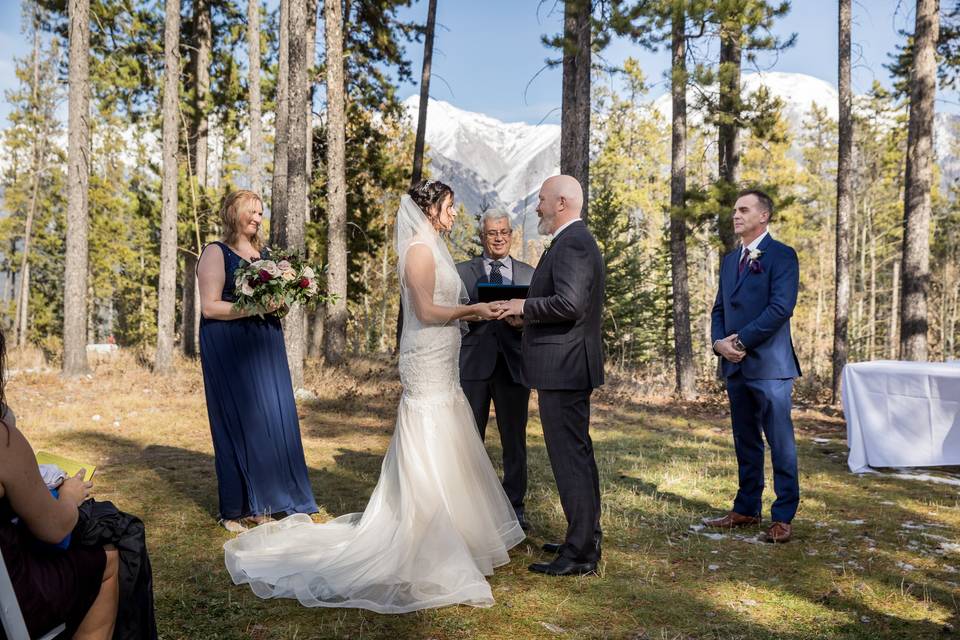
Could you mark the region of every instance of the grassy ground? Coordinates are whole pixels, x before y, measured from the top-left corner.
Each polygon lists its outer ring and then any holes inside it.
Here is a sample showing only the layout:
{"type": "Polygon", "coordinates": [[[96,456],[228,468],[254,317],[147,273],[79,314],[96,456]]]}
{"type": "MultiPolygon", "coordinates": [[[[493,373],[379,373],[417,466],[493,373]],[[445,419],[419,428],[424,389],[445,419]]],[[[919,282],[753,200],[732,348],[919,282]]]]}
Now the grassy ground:
{"type": "MultiPolygon", "coordinates": [[[[384,616],[356,610],[306,609],[291,601],[261,601],[246,588],[233,586],[223,566],[222,544],[230,535],[216,526],[215,475],[199,367],[183,362],[176,376],[158,379],[124,353],[116,361],[99,364],[92,376],[63,382],[56,374],[23,367],[8,383],[8,399],[33,446],[97,462],[96,496],[145,519],[153,564],[158,621],[162,638],[500,638],[514,640],[530,638],[952,638],[960,627],[960,535],[958,487],[889,477],[850,475],[845,464],[845,436],[842,421],[814,411],[796,412],[803,497],[792,543],[774,546],[754,542],[752,534],[710,535],[690,529],[704,516],[727,510],[736,487],[736,469],[725,406],[718,401],[698,405],[632,400],[609,389],[595,396],[592,430],[603,489],[604,554],[601,577],[554,579],[528,573],[527,564],[544,558],[537,545],[560,537],[565,525],[548,463],[536,411],[532,411],[528,437],[530,472],[529,517],[534,527],[529,539],[512,551],[513,560],[490,579],[497,604],[489,609],[454,607],[399,616],[384,616]]],[[[399,387],[389,361],[354,361],[346,371],[308,371],[308,385],[318,397],[300,403],[304,446],[322,519],[362,509],[375,483],[392,428],[399,387]]],[[[501,457],[493,424],[487,447],[497,467],[501,457]]]]}

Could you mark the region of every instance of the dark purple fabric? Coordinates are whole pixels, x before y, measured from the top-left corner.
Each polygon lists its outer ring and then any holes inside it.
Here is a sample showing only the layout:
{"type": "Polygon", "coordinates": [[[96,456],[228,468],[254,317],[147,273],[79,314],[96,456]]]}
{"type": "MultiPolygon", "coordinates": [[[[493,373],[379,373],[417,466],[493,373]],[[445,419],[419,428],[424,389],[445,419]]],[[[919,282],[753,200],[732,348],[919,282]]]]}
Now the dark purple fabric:
{"type": "MultiPolygon", "coordinates": [[[[15,516],[6,498],[0,498],[0,547],[22,613],[31,637],[38,637],[62,623],[66,623],[66,632],[60,636],[69,638],[83,620],[99,593],[106,562],[106,555],[102,546],[86,546],[74,543],[66,551],[37,541],[22,522],[15,524],[11,521],[15,516]]],[[[0,627],[0,639],[6,640],[6,635],[0,627]]]]}

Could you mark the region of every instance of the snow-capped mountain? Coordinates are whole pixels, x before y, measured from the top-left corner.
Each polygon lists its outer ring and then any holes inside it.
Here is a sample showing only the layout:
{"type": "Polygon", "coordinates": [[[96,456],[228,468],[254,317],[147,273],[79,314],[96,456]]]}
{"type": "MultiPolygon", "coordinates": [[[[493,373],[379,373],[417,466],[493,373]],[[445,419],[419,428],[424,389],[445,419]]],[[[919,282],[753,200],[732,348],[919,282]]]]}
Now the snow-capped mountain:
{"type": "MultiPolygon", "coordinates": [[[[426,136],[432,176],[451,184],[468,212],[475,213],[493,206],[507,209],[516,219],[524,213],[528,233],[535,233],[536,193],[543,179],[559,172],[560,142],[560,126],[552,124],[505,123],[486,115],[462,110],[446,102],[430,100],[426,136]]],[[[838,91],[831,83],[805,74],[776,72],[744,74],[742,84],[745,93],[751,93],[763,86],[784,103],[783,113],[793,130],[797,132],[814,104],[826,110],[829,117],[836,119],[838,114],[838,91]]],[[[960,175],[960,115],[938,113],[935,125],[936,151],[944,185],[953,183],[960,175]]],[[[412,126],[415,130],[418,114],[418,97],[413,95],[404,102],[412,126]]],[[[669,120],[671,108],[669,93],[655,99],[652,104],[669,120]]],[[[691,90],[688,95],[692,121],[698,117],[693,111],[699,90],[691,90]]]]}
{"type": "MultiPolygon", "coordinates": [[[[461,110],[446,102],[431,99],[428,106],[426,138],[431,176],[450,184],[456,192],[458,201],[464,204],[468,212],[476,214],[487,208],[497,207],[505,209],[516,218],[525,212],[532,213],[536,203],[536,194],[544,179],[559,172],[560,142],[560,126],[552,124],[505,123],[486,115],[461,110]]],[[[419,101],[417,96],[410,96],[404,103],[414,129],[418,118],[419,101]]],[[[527,215],[527,223],[535,226],[535,216],[527,215]]]]}

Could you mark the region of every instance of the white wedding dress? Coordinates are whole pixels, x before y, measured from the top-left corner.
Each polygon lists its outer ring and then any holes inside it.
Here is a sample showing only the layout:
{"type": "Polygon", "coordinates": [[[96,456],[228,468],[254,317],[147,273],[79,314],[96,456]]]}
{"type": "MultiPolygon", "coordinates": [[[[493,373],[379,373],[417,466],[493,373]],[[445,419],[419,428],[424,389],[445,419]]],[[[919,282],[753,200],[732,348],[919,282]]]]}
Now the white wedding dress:
{"type": "Polygon", "coordinates": [[[457,322],[440,325],[423,325],[412,311],[410,291],[418,282],[405,282],[404,265],[407,251],[412,245],[425,244],[432,250],[435,262],[433,297],[435,305],[454,306],[462,301],[463,286],[448,251],[417,206],[405,195],[398,214],[396,238],[405,315],[399,357],[399,369],[403,390],[399,405],[395,430],[382,464],[381,475],[364,512],[345,515],[321,524],[313,523],[308,515],[299,514],[255,527],[224,544],[226,566],[235,584],[248,584],[259,598],[297,598],[304,606],[355,607],[382,613],[397,613],[455,604],[489,607],[495,602],[485,576],[509,561],[508,550],[525,538],[480,439],[471,410],[459,384],[460,329],[457,322]]]}

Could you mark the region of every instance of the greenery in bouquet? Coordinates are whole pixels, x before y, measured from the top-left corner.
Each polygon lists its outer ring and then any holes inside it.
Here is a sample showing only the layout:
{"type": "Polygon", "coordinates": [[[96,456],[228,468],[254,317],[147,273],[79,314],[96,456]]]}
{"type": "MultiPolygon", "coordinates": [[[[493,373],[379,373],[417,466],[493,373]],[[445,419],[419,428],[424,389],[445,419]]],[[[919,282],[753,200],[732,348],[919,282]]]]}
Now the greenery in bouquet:
{"type": "Polygon", "coordinates": [[[250,263],[242,262],[235,273],[235,302],[233,307],[239,311],[261,315],[272,313],[282,318],[294,304],[311,307],[321,302],[326,302],[330,297],[320,293],[318,270],[307,264],[301,255],[295,252],[278,252],[269,259],[260,259],[250,263]]]}

